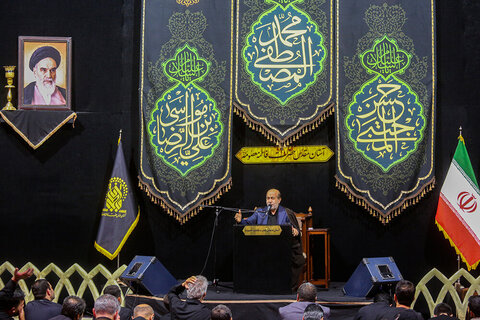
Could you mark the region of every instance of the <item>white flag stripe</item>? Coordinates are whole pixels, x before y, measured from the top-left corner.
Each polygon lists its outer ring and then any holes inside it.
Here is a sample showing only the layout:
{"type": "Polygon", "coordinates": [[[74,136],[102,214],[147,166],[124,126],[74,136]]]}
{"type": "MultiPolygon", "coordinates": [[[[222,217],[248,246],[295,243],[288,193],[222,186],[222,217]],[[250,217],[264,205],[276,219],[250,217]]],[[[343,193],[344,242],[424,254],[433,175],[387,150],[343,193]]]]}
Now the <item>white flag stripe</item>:
{"type": "Polygon", "coordinates": [[[469,182],[464,175],[464,172],[452,162],[441,190],[441,193],[444,199],[449,203],[451,208],[464,222],[471,231],[479,244],[480,230],[480,204],[478,203],[480,200],[480,195],[476,187],[469,182]],[[459,195],[462,192],[469,192],[477,203],[476,209],[472,212],[466,213],[461,209],[457,200],[459,195]]]}

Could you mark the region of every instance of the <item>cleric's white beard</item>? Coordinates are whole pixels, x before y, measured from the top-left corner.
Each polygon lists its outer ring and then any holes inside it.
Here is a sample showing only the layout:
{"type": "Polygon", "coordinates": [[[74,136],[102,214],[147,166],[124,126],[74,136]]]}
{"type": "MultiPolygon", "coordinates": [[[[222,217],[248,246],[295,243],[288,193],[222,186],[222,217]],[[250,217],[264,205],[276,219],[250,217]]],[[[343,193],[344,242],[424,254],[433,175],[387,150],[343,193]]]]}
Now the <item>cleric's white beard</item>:
{"type": "Polygon", "coordinates": [[[56,84],[54,80],[49,81],[45,81],[37,80],[36,83],[38,89],[44,99],[44,100],[46,104],[50,104],[52,94],[53,94],[56,88],[56,84]]]}

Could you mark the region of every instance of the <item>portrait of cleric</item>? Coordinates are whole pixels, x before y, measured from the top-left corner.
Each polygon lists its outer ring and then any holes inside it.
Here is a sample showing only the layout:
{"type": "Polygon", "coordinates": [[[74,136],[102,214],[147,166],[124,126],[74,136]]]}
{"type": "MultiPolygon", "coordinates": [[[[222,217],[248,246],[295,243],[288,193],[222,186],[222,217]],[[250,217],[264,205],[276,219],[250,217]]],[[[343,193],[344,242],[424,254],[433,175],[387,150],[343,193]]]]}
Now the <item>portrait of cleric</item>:
{"type": "MultiPolygon", "coordinates": [[[[66,67],[66,44],[58,45],[46,43],[40,46],[36,43],[36,48],[34,47],[30,56],[24,56],[24,75],[23,102],[20,108],[29,109],[32,107],[38,107],[48,109],[70,109],[67,105],[67,89],[66,72],[69,68],[66,67]],[[65,50],[61,51],[58,49],[65,47],[65,50]]],[[[27,44],[24,48],[27,49],[27,44]]]]}

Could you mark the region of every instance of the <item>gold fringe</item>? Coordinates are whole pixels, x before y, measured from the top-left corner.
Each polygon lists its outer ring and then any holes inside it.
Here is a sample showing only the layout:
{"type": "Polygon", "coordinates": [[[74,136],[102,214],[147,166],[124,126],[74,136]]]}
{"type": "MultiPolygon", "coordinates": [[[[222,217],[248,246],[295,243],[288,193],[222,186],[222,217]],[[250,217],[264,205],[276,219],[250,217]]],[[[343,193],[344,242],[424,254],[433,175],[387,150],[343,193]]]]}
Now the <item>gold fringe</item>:
{"type": "Polygon", "coordinates": [[[139,184],[140,189],[144,191],[153,203],[162,207],[162,209],[166,211],[168,215],[172,217],[176,220],[182,225],[195,216],[204,208],[199,207],[205,204],[210,205],[217,201],[220,197],[231,189],[232,184],[232,180],[231,178],[223,185],[219,187],[213,195],[198,202],[195,206],[185,213],[182,214],[173,208],[162,198],[158,196],[150,190],[149,185],[143,182],[140,176],[138,176],[139,184]]]}
{"type": "Polygon", "coordinates": [[[334,113],[334,105],[336,104],[332,103],[325,108],[320,115],[317,116],[314,120],[310,122],[305,124],[301,127],[296,130],[282,140],[277,137],[270,129],[266,127],[262,124],[250,118],[238,104],[234,102],[234,108],[233,109],[235,114],[241,117],[248,127],[260,133],[265,136],[268,141],[272,142],[281,148],[285,147],[289,145],[297,140],[302,136],[311,131],[317,128],[321,122],[323,122],[326,118],[334,113]]]}
{"type": "Polygon", "coordinates": [[[384,214],[375,207],[366,199],[352,192],[348,185],[339,180],[337,176],[334,177],[336,181],[335,186],[347,196],[350,201],[354,202],[368,211],[370,215],[374,217],[378,217],[378,220],[384,225],[390,222],[393,218],[398,216],[404,210],[410,206],[417,204],[423,197],[435,187],[436,181],[434,177],[419,191],[415,194],[405,199],[399,204],[384,214]]]}

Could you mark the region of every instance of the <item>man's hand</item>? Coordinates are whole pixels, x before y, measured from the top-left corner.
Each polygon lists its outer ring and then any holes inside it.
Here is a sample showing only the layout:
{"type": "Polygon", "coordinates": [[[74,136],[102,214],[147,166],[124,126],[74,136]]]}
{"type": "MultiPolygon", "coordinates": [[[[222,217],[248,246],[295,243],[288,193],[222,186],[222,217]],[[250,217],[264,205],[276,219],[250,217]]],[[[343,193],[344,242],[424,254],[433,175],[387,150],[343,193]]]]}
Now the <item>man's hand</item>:
{"type": "Polygon", "coordinates": [[[31,268],[29,268],[23,272],[20,272],[18,268],[15,268],[14,274],[12,278],[12,281],[17,282],[23,279],[27,279],[28,278],[33,274],[34,270],[31,268]]]}
{"type": "Polygon", "coordinates": [[[297,229],[292,226],[292,233],[294,237],[298,236],[299,232],[297,229]]]}
{"type": "Polygon", "coordinates": [[[188,289],[191,284],[195,283],[196,279],[196,277],[194,276],[192,276],[190,277],[183,282],[182,285],[184,288],[188,289]]]}
{"type": "Polygon", "coordinates": [[[235,214],[235,218],[234,216],[236,222],[239,223],[241,222],[242,218],[241,210],[240,210],[235,214]]]}

